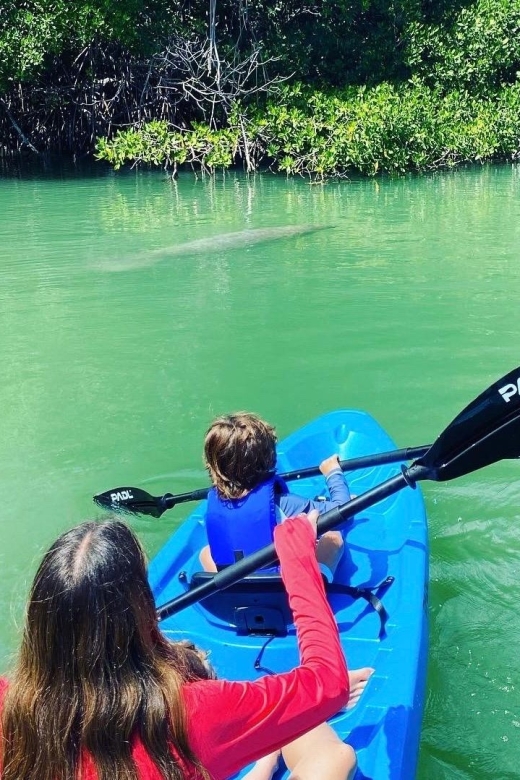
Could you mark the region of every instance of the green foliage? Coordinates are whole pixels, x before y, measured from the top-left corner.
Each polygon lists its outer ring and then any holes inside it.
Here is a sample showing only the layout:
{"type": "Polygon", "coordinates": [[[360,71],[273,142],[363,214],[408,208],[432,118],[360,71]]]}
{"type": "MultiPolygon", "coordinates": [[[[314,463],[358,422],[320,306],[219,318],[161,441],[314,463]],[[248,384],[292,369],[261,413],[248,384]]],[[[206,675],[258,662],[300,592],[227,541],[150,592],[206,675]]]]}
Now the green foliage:
{"type": "Polygon", "coordinates": [[[158,165],[176,170],[178,165],[187,163],[210,172],[218,168],[229,168],[234,162],[238,146],[238,128],[228,128],[216,131],[202,124],[194,124],[190,130],[183,132],[171,130],[166,121],[150,121],[141,127],[118,132],[111,140],[99,139],[96,148],[96,158],[109,161],[117,170],[125,163],[158,165]]]}
{"type": "MultiPolygon", "coordinates": [[[[278,57],[277,70],[286,75],[293,73],[302,81],[340,86],[347,84],[376,84],[382,81],[405,80],[413,75],[423,78],[432,86],[441,86],[445,89],[481,89],[513,82],[520,67],[520,0],[328,0],[309,0],[303,8],[299,0],[259,0],[253,4],[225,0],[216,3],[218,43],[223,56],[236,50],[247,50],[252,42],[261,44],[266,55],[278,57]]],[[[47,0],[4,0],[0,17],[0,89],[10,80],[24,80],[47,62],[49,57],[67,51],[73,55],[94,40],[117,43],[135,53],[151,53],[159,50],[168,36],[176,33],[205,35],[208,31],[209,0],[47,0]]]]}
{"type": "Polygon", "coordinates": [[[432,86],[439,86],[446,90],[455,88],[480,93],[496,89],[503,84],[515,82],[520,74],[520,0],[478,0],[460,11],[448,26],[441,24],[430,25],[419,21],[412,22],[407,29],[407,47],[406,60],[411,71],[432,86]]]}
{"type": "Polygon", "coordinates": [[[0,20],[0,86],[5,89],[10,78],[20,80],[42,63],[46,53],[55,51],[61,39],[63,24],[60,20],[63,10],[63,4],[58,2],[59,8],[50,4],[47,9],[43,4],[10,2],[5,8],[0,20]]]}
{"type": "Polygon", "coordinates": [[[342,86],[348,83],[376,83],[382,79],[402,78],[410,74],[403,58],[403,44],[406,25],[412,21],[422,19],[422,1],[417,0],[310,0],[303,5],[299,0],[265,0],[248,5],[246,20],[237,15],[236,9],[242,6],[233,0],[220,0],[217,7],[220,39],[235,41],[249,34],[254,40],[261,41],[267,54],[279,58],[279,70],[286,74],[295,73],[300,80],[342,86]],[[248,25],[244,31],[244,20],[248,25]]]}
{"type": "MultiPolygon", "coordinates": [[[[445,96],[418,83],[400,89],[384,82],[373,89],[351,88],[343,93],[327,94],[320,92],[286,91],[287,104],[271,103],[267,106],[267,122],[264,133],[268,153],[274,160],[277,168],[291,174],[298,173],[322,178],[355,171],[370,175],[380,172],[401,173],[410,170],[422,170],[454,165],[468,160],[480,160],[518,152],[518,138],[510,138],[504,143],[502,123],[504,118],[497,113],[498,104],[472,99],[456,91],[445,96]]],[[[509,121],[520,131],[520,120],[514,115],[520,107],[519,95],[508,94],[510,103],[505,113],[509,121]]]]}
{"type": "Polygon", "coordinates": [[[111,141],[99,141],[98,157],[109,161],[117,167],[126,162],[141,162],[171,166],[188,161],[209,170],[229,167],[240,157],[245,158],[245,143],[250,157],[288,175],[301,174],[318,180],[354,172],[372,175],[384,172],[396,174],[454,166],[463,162],[516,157],[520,154],[520,85],[504,88],[493,100],[473,98],[464,93],[455,91],[445,95],[416,81],[403,89],[385,83],[371,89],[351,87],[343,91],[329,92],[313,91],[300,85],[286,88],[263,108],[250,112],[247,120],[238,112],[247,127],[245,140],[237,126],[216,132],[200,124],[185,133],[170,130],[166,123],[147,123],[141,129],[121,132],[111,141]]]}
{"type": "Polygon", "coordinates": [[[132,51],[146,52],[154,49],[166,19],[170,17],[168,0],[155,0],[148,2],[136,0],[5,0],[0,15],[0,90],[5,90],[9,82],[26,80],[43,67],[52,56],[67,51],[78,54],[83,47],[95,41],[116,42],[132,51]]]}
{"type": "MultiPolygon", "coordinates": [[[[248,169],[268,165],[274,170],[320,178],[358,172],[371,175],[380,172],[398,173],[518,154],[520,102],[520,0],[309,0],[302,6],[300,0],[258,0],[254,3],[217,0],[216,36],[221,62],[237,63],[255,47],[261,47],[262,59],[276,57],[265,70],[267,83],[277,73],[297,82],[269,95],[266,101],[236,106],[231,112],[211,113],[218,130],[193,121],[203,115],[197,86],[188,96],[175,79],[190,78],[186,61],[174,62],[166,77],[161,61],[148,56],[163,51],[167,39],[200,41],[208,34],[209,0],[4,0],[0,22],[0,91],[10,95],[9,112],[0,113],[0,127],[16,137],[14,119],[28,138],[51,127],[63,127],[64,137],[75,138],[67,123],[76,123],[87,149],[96,131],[139,121],[139,125],[97,142],[97,156],[119,167],[125,163],[159,165],[171,168],[186,164],[212,171],[245,161],[248,169]],[[34,94],[45,97],[32,105],[15,85],[34,85],[34,94]],[[96,56],[105,44],[114,44],[105,58],[96,56]],[[175,119],[176,129],[156,117],[175,119]],[[154,93],[157,83],[163,85],[161,94],[154,93]],[[35,125],[25,125],[27,113],[35,125]],[[80,79],[73,67],[82,68],[80,79]]],[[[207,87],[201,74],[192,78],[207,87]]]]}

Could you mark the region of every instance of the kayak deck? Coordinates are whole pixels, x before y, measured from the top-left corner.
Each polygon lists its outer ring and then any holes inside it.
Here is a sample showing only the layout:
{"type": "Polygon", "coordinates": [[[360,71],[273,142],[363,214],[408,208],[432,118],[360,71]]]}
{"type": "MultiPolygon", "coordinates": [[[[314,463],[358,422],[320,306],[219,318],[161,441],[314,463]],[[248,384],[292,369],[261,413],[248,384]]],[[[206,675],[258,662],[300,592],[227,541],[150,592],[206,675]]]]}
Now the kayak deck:
{"type": "MultiPolygon", "coordinates": [[[[388,616],[385,634],[380,638],[380,615],[364,600],[340,593],[329,594],[350,670],[369,665],[376,668],[359,703],[352,710],[340,712],[329,721],[338,734],[356,749],[359,767],[355,780],[413,780],[416,769],[424,695],[428,646],[427,611],[428,549],[426,517],[421,492],[407,487],[344,523],[346,548],[334,580],[352,586],[375,588],[389,577],[394,580],[379,592],[388,616]]],[[[271,638],[260,626],[259,633],[246,633],[230,623],[234,594],[225,591],[173,615],[161,623],[162,630],[172,639],[188,638],[210,652],[210,659],[219,676],[231,679],[254,679],[267,672],[285,672],[299,663],[293,623],[283,627],[287,634],[271,638]]],[[[291,434],[278,445],[278,473],[315,465],[335,451],[342,460],[395,449],[394,443],[372,417],[358,410],[342,410],[326,414],[291,434]]],[[[207,542],[204,524],[205,502],[201,502],[149,565],[149,578],[158,607],[186,591],[192,576],[201,570],[197,554],[207,542]]],[[[352,493],[358,496],[400,472],[400,463],[366,468],[345,474],[352,493]]],[[[289,482],[290,491],[313,498],[327,493],[322,475],[289,482]]],[[[252,599],[262,607],[269,602],[258,593],[252,599]]],[[[263,612],[269,625],[270,613],[267,606],[263,612]]],[[[280,769],[275,778],[287,777],[287,773],[280,769]]]]}

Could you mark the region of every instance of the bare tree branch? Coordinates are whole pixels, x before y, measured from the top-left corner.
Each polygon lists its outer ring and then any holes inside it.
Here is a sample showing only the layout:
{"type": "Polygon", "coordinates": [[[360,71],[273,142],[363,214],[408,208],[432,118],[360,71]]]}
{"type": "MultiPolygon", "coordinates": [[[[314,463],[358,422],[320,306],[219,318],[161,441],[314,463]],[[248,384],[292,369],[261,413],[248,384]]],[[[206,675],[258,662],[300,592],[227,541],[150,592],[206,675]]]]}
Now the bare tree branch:
{"type": "Polygon", "coordinates": [[[26,136],[25,136],[17,122],[15,120],[4,98],[0,97],[0,101],[9,120],[12,126],[20,138],[23,145],[28,147],[32,151],[38,154],[38,151],[35,147],[26,136]]]}
{"type": "MultiPolygon", "coordinates": [[[[103,46],[95,42],[85,47],[70,61],[57,56],[46,73],[28,85],[16,84],[1,98],[0,133],[4,150],[27,148],[77,153],[91,152],[97,136],[108,136],[116,130],[142,124],[153,119],[163,119],[181,131],[190,127],[193,121],[203,121],[214,129],[225,126],[235,105],[245,103],[259,93],[273,92],[284,79],[267,75],[274,58],[263,58],[261,47],[256,44],[245,54],[240,53],[237,43],[226,58],[218,54],[214,36],[192,41],[175,35],[164,50],[147,59],[132,58],[125,50],[112,44],[103,46]]],[[[249,168],[251,162],[247,149],[244,153],[245,164],[249,168]]],[[[245,119],[240,130],[245,143],[245,119]]]]}

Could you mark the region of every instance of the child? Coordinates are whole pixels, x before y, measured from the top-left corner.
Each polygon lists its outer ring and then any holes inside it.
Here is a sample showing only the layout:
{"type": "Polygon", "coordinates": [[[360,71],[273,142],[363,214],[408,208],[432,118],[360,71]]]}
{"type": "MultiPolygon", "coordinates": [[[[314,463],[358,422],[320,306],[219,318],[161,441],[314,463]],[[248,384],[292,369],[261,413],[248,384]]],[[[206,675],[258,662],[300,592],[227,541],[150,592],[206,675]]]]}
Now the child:
{"type": "MultiPolygon", "coordinates": [[[[201,564],[206,571],[217,571],[272,542],[275,526],[287,518],[302,513],[320,514],[350,500],[350,494],[336,455],[332,455],[320,463],[320,471],[325,477],[331,500],[311,500],[289,492],[284,482],[274,474],[276,462],[276,436],[274,428],[254,414],[240,412],[217,418],[208,429],[204,444],[205,461],[213,486],[208,495],[206,526],[209,544],[200,553],[201,564]]],[[[287,745],[281,751],[285,763],[296,771],[290,776],[307,780],[318,776],[332,780],[342,780],[350,776],[336,759],[332,758],[330,767],[316,768],[316,756],[334,756],[338,748],[348,748],[338,742],[338,738],[328,723],[323,723],[287,745]]],[[[322,572],[330,582],[343,552],[343,537],[339,531],[328,531],[317,541],[316,556],[322,572]]],[[[279,750],[260,759],[243,780],[271,780],[278,766],[280,755],[279,750]]],[[[352,672],[349,707],[355,706],[374,669],[368,667],[352,672]]]]}
{"type": "MultiPolygon", "coordinates": [[[[338,455],[332,455],[321,462],[319,469],[325,477],[330,494],[330,500],[312,500],[289,492],[284,482],[274,474],[276,459],[276,436],[274,428],[254,414],[241,412],[217,418],[208,429],[204,444],[205,463],[214,487],[209,491],[206,518],[206,526],[209,544],[200,553],[201,565],[208,571],[217,571],[271,543],[275,526],[286,518],[317,509],[321,514],[350,500],[350,493],[339,464],[338,455]]],[[[329,531],[322,535],[317,544],[317,557],[323,574],[331,581],[343,551],[343,537],[340,531],[329,531]]]]}

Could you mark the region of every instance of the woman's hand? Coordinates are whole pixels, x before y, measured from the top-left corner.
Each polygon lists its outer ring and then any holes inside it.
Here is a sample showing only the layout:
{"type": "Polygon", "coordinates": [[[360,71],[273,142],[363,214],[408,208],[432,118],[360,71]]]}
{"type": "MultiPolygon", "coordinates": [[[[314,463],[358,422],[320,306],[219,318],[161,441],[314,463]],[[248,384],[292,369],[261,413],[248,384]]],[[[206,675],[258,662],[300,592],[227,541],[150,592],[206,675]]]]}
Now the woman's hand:
{"type": "Polygon", "coordinates": [[[303,549],[299,542],[295,547],[295,537],[301,539],[306,548],[308,544],[308,550],[315,549],[317,534],[317,522],[319,515],[319,511],[315,509],[307,513],[301,513],[291,518],[286,519],[275,527],[274,532],[275,547],[282,564],[282,558],[289,559],[296,555],[295,548],[303,549]],[[284,551],[282,554],[279,546],[283,547],[284,551]],[[301,529],[297,528],[301,524],[301,529]],[[303,535],[301,531],[306,531],[303,535]]]}
{"type": "Polygon", "coordinates": [[[306,518],[310,524],[313,529],[315,538],[317,537],[317,521],[319,516],[319,512],[317,509],[313,509],[307,514],[302,513],[301,516],[306,518]]]}

